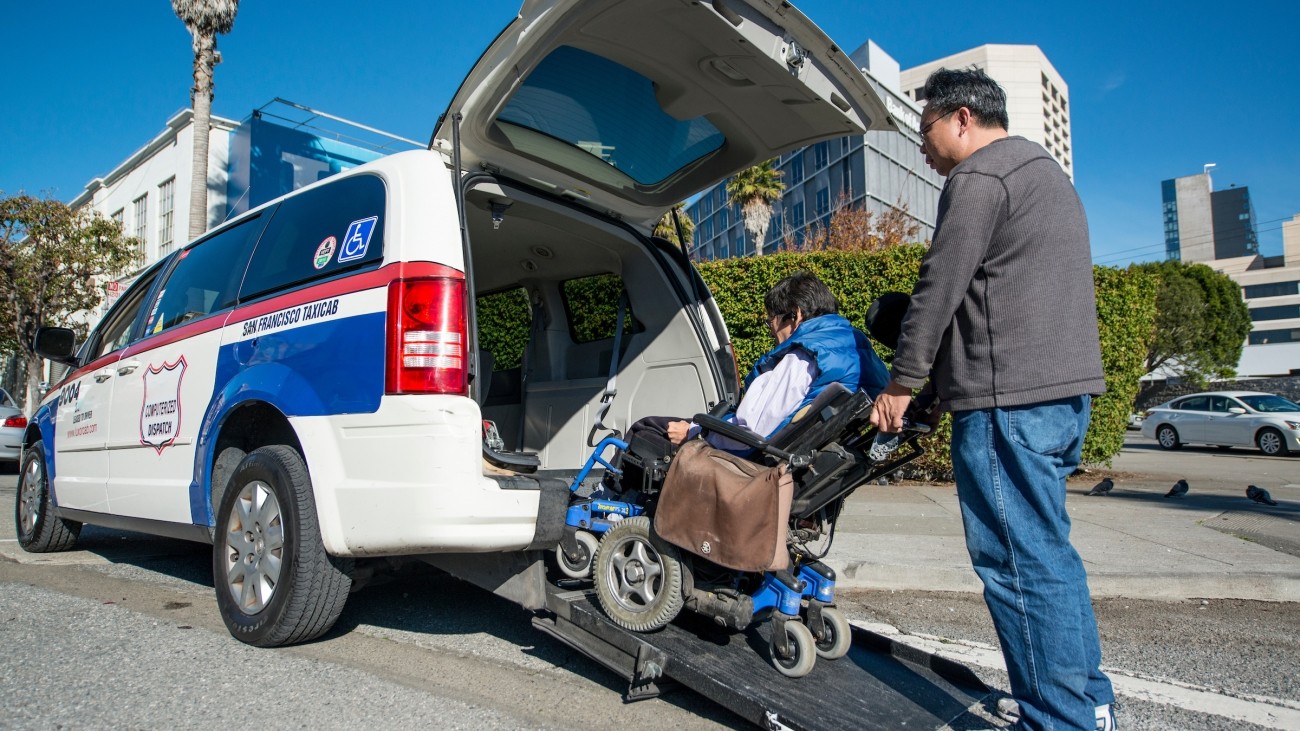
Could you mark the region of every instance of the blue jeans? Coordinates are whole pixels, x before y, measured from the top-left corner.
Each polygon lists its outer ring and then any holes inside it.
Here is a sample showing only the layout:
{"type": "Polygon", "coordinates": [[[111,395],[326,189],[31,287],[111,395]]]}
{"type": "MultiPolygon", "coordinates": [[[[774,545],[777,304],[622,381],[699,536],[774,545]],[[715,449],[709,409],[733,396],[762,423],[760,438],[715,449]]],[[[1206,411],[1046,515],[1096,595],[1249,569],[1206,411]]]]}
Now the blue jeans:
{"type": "Polygon", "coordinates": [[[968,550],[975,570],[983,582],[985,600],[998,633],[1014,696],[1021,706],[1022,722],[1028,729],[1094,731],[1094,707],[1114,702],[1110,680],[1100,671],[1100,643],[1083,564],[1069,540],[1070,523],[1065,504],[1065,479],[1078,466],[1092,402],[1087,395],[1023,406],[954,412],[952,455],[968,550]]]}

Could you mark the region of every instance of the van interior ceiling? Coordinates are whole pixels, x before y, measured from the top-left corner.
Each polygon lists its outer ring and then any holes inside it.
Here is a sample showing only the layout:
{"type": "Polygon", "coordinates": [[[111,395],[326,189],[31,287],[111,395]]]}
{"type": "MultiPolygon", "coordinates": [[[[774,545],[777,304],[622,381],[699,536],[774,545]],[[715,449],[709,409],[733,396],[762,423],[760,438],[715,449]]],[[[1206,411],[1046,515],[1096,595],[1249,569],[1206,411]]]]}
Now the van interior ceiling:
{"type": "MultiPolygon", "coordinates": [[[[479,348],[483,362],[493,364],[493,372],[482,376],[487,392],[479,396],[484,418],[495,422],[507,450],[538,453],[542,472],[576,472],[592,451],[588,443],[606,389],[614,347],[614,324],[620,289],[627,292],[626,320],[617,361],[617,393],[604,422],[622,431],[641,416],[698,414],[719,398],[709,367],[710,358],[663,267],[663,257],[631,231],[571,206],[501,182],[471,182],[465,196],[479,323],[479,348]],[[514,327],[513,347],[491,334],[504,325],[514,327]],[[580,303],[577,295],[597,292],[598,301],[580,303]],[[587,321],[593,308],[601,311],[598,323],[587,321]],[[517,351],[524,332],[528,333],[522,354],[517,351]],[[486,308],[485,301],[505,298],[486,308]]],[[[596,431],[596,441],[610,433],[596,431]]]]}

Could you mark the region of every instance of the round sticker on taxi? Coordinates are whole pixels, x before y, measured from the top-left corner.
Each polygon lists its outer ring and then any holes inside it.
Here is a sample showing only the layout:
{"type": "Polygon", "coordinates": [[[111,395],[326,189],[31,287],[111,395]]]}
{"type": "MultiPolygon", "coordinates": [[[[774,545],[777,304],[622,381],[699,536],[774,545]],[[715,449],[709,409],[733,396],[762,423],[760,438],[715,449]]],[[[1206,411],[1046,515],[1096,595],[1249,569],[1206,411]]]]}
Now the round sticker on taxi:
{"type": "Polygon", "coordinates": [[[334,236],[330,236],[323,240],[316,250],[313,262],[315,269],[319,270],[329,263],[334,254],[338,242],[334,236]]]}

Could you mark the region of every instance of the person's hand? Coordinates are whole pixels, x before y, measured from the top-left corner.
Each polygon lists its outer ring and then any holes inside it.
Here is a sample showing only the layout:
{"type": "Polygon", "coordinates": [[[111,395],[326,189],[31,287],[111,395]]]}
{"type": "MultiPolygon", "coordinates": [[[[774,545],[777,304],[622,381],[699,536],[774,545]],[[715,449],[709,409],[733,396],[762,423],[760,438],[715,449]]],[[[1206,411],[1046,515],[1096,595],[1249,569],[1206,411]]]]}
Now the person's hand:
{"type": "Polygon", "coordinates": [[[882,432],[889,433],[897,433],[902,431],[903,425],[903,418],[912,399],[911,390],[892,380],[874,401],[870,422],[882,432]]]}
{"type": "Polygon", "coordinates": [[[667,436],[671,443],[679,446],[685,442],[689,433],[691,423],[686,421],[673,421],[668,423],[666,428],[667,436]]]}

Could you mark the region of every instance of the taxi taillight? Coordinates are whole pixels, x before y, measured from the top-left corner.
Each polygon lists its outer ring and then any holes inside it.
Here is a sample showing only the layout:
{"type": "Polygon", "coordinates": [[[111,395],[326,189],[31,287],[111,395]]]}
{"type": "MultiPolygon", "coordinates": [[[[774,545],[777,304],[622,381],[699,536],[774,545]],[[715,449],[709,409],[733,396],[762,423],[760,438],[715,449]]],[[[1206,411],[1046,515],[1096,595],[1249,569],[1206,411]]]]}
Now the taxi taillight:
{"type": "Polygon", "coordinates": [[[3,427],[16,427],[20,428],[27,426],[27,420],[24,416],[18,415],[7,417],[3,423],[3,427]]]}
{"type": "Polygon", "coordinates": [[[390,394],[466,394],[468,390],[466,349],[468,339],[465,303],[465,285],[463,279],[443,278],[394,280],[389,286],[386,391],[390,394]]]}

